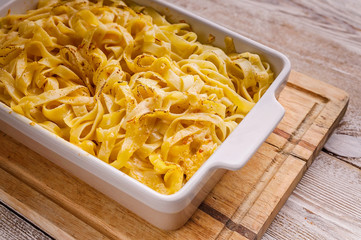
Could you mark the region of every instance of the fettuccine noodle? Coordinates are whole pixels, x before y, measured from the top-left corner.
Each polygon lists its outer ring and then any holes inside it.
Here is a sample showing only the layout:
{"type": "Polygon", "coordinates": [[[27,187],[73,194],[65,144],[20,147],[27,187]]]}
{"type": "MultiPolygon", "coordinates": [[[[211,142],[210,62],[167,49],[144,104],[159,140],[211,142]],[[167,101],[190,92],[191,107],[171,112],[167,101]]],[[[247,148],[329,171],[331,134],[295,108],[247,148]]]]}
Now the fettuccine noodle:
{"type": "Polygon", "coordinates": [[[72,1],[40,0],[36,10],[31,10],[22,15],[9,15],[0,19],[0,100],[16,112],[25,116],[29,119],[162,194],[173,194],[183,186],[235,128],[260,98],[273,81],[273,74],[268,63],[262,61],[258,55],[246,52],[239,54],[234,52],[227,54],[219,48],[199,43],[196,35],[186,23],[171,24],[162,16],[152,9],[132,4],[127,5],[121,1],[96,1],[80,0],[72,1]]]}

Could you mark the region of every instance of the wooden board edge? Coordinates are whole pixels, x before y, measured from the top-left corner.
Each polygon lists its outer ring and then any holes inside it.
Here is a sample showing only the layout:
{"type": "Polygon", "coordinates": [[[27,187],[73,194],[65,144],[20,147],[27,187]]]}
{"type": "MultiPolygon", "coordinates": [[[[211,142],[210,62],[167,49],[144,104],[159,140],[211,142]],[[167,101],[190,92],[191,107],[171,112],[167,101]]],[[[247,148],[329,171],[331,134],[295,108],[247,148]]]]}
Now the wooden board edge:
{"type": "MultiPolygon", "coordinates": [[[[335,121],[333,121],[331,127],[327,132],[320,140],[320,145],[318,145],[309,157],[309,161],[303,161],[305,165],[302,168],[290,183],[287,189],[284,189],[284,193],[281,198],[277,200],[274,204],[274,208],[268,212],[268,216],[265,221],[256,228],[244,227],[246,229],[256,237],[250,238],[250,236],[245,237],[238,232],[232,231],[230,239],[260,239],[279,211],[287,200],[289,196],[298,183],[313,160],[322,149],[323,146],[338,124],[341,120],[346,111],[349,99],[349,97],[347,93],[337,88],[340,92],[336,94],[336,91],[332,91],[331,90],[332,94],[326,97],[328,102],[324,103],[330,107],[331,105],[342,109],[338,115],[335,121]],[[344,102],[340,101],[343,100],[344,102]]],[[[284,165],[286,161],[297,161],[305,160],[301,158],[301,156],[299,160],[296,153],[294,156],[289,156],[282,164],[272,180],[268,184],[264,191],[266,191],[280,179],[278,178],[282,178],[280,170],[285,168],[284,165]],[[289,160],[288,158],[292,159],[294,160],[289,160]]],[[[306,79],[308,79],[304,81],[316,81],[320,83],[323,87],[330,87],[336,88],[326,83],[311,78],[307,76],[297,72],[292,71],[292,74],[300,74],[296,75],[306,79]]],[[[256,208],[255,204],[262,204],[258,202],[262,201],[266,192],[262,192],[256,201],[249,210],[247,214],[252,214],[252,211],[257,211],[252,208],[256,208]]],[[[32,188],[32,186],[18,179],[19,184],[24,184],[30,188],[37,193],[42,194],[39,189],[32,188]]],[[[60,235],[56,235],[55,237],[63,239],[68,237],[70,238],[72,236],[60,233],[60,235]]],[[[304,87],[310,92],[314,90],[310,87],[304,87]]],[[[309,134],[310,130],[309,128],[304,135],[309,134]]],[[[55,204],[58,204],[51,199],[47,199],[55,204]]],[[[15,199],[15,203],[21,202],[15,199]]],[[[12,176],[15,177],[12,173],[8,173],[12,176]]],[[[5,201],[8,205],[9,200],[5,201]]],[[[324,95],[319,95],[324,98],[324,95]]],[[[238,225],[243,226],[242,223],[238,225]]],[[[312,86],[316,83],[313,82],[312,86]]],[[[294,76],[289,78],[295,78],[294,76]]],[[[305,83],[303,83],[302,86],[303,87],[305,83]]],[[[300,87],[299,87],[299,89],[304,89],[300,87]]],[[[79,221],[83,221],[80,218],[79,221]]],[[[20,208],[20,213],[22,211],[20,208]]],[[[33,218],[28,218],[31,220],[33,218]]],[[[15,210],[19,211],[15,208],[15,210]]],[[[43,196],[47,197],[46,195],[43,196]]],[[[1,192],[1,186],[0,189],[1,192]]]]}
{"type": "Polygon", "coordinates": [[[300,159],[296,158],[292,156],[288,156],[272,179],[244,217],[242,218],[240,223],[247,228],[256,233],[256,239],[260,239],[288,198],[306,171],[306,163],[300,159]],[[264,210],[259,211],[261,207],[264,210]]]}
{"type": "Polygon", "coordinates": [[[307,169],[311,165],[313,161],[316,157],[321,151],[326,142],[342,119],[346,112],[349,102],[349,98],[347,98],[343,105],[335,105],[332,101],[328,103],[326,107],[323,111],[330,111],[329,108],[333,107],[338,109],[335,115],[337,117],[331,120],[331,125],[327,126],[327,132],[324,134],[319,134],[317,140],[317,144],[310,144],[302,139],[309,138],[315,138],[315,136],[310,136],[314,133],[313,128],[320,127],[314,122],[309,128],[301,139],[298,145],[292,150],[291,155],[297,157],[306,161],[307,163],[307,169]]]}
{"type": "Polygon", "coordinates": [[[83,222],[64,210],[64,209],[31,187],[0,167],[0,180],[2,183],[0,186],[0,200],[19,213],[34,224],[42,229],[46,229],[47,234],[57,239],[78,239],[90,236],[104,239],[101,234],[83,222]],[[78,226],[78,230],[74,229],[74,224],[78,226]],[[83,229],[87,229],[86,234],[83,229]]]}
{"type": "Polygon", "coordinates": [[[309,92],[318,94],[319,96],[324,98],[327,99],[334,99],[338,101],[345,101],[345,99],[349,100],[349,94],[345,91],[333,85],[320,80],[311,77],[302,73],[292,70],[291,72],[287,83],[294,85],[299,88],[303,89],[309,92]],[[325,92],[325,89],[327,89],[327,92],[325,92]]]}

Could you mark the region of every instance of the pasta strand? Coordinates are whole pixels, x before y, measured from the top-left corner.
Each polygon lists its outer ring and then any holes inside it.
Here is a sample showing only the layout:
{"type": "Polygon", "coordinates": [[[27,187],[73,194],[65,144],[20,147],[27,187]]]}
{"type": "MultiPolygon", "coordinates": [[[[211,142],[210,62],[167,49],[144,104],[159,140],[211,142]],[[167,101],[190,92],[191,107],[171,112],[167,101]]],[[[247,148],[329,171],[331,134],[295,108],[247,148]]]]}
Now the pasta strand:
{"type": "Polygon", "coordinates": [[[132,4],[126,5],[123,1],[57,0],[39,0],[38,8],[19,15],[9,15],[0,19],[0,100],[18,113],[24,115],[45,128],[162,194],[172,194],[180,190],[183,186],[245,117],[273,81],[273,73],[268,63],[264,62],[259,55],[247,52],[236,54],[232,39],[227,38],[227,54],[219,48],[199,43],[196,35],[187,23],[169,23],[165,18],[153,9],[132,4]]]}

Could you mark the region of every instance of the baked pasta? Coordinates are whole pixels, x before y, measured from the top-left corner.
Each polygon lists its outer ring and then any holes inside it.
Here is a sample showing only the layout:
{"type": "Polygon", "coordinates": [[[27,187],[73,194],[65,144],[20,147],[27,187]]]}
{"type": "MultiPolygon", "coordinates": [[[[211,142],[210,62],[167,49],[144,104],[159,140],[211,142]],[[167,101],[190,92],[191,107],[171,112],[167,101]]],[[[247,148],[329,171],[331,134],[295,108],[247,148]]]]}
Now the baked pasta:
{"type": "Polygon", "coordinates": [[[232,39],[226,39],[229,47],[227,53],[219,48],[200,43],[189,25],[183,22],[171,24],[161,15],[152,9],[120,1],[98,1],[78,0],[74,1],[40,0],[37,9],[20,15],[8,15],[0,19],[0,100],[13,110],[84,150],[158,192],[164,194],[172,194],[178,192],[235,128],[252,108],[273,81],[273,74],[268,63],[261,60],[260,56],[248,52],[238,53],[232,51],[232,39]]]}

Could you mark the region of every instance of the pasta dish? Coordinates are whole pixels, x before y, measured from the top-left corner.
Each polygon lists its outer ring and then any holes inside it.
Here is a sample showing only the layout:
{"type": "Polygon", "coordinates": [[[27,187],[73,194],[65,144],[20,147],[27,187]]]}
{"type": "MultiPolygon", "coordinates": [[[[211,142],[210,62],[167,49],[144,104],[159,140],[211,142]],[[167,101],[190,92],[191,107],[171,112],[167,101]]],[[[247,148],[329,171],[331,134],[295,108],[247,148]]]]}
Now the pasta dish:
{"type": "Polygon", "coordinates": [[[72,143],[158,192],[164,194],[172,194],[178,191],[194,174],[243,119],[265,92],[273,80],[273,74],[268,63],[263,61],[259,55],[247,52],[236,54],[231,38],[226,38],[227,50],[198,42],[196,34],[187,23],[181,22],[172,24],[153,9],[117,0],[92,1],[84,0],[69,1],[53,0],[40,0],[36,10],[30,10],[26,14],[8,15],[0,19],[0,100],[14,111],[24,116],[60,137],[72,143]]]}

